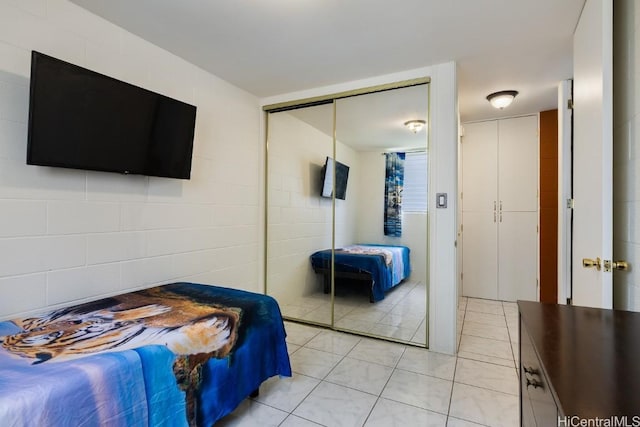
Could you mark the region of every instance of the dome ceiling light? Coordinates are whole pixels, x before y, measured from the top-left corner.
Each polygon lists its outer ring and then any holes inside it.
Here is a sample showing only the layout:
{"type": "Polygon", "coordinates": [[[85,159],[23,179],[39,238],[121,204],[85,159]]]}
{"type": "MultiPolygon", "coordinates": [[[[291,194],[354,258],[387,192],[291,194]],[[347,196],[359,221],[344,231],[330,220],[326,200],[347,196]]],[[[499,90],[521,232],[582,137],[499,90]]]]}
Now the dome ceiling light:
{"type": "Polygon", "coordinates": [[[499,109],[503,109],[511,104],[514,99],[518,94],[518,91],[512,90],[504,90],[506,91],[501,91],[489,94],[486,98],[491,104],[494,108],[499,109]]]}
{"type": "Polygon", "coordinates": [[[415,134],[421,131],[425,125],[426,124],[425,120],[411,120],[404,123],[404,125],[411,131],[415,134]]]}

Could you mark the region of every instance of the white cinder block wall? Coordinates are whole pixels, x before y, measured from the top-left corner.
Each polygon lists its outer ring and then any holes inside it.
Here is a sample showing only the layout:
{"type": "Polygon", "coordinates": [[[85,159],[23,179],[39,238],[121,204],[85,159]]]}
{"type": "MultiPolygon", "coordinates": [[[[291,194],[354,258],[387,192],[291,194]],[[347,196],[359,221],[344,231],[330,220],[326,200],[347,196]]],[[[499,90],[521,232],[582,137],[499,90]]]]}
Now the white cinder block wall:
{"type": "MultiPolygon", "coordinates": [[[[321,289],[322,280],[312,269],[310,259],[312,253],[332,247],[332,226],[333,216],[331,199],[321,197],[321,170],[327,156],[333,157],[333,138],[287,112],[278,112],[269,115],[268,198],[267,292],[284,305],[295,305],[298,298],[316,293],[321,289]]],[[[336,200],[335,245],[339,247],[354,243],[356,232],[356,207],[359,194],[357,180],[351,177],[358,169],[355,153],[352,149],[338,142],[336,149],[336,159],[350,167],[346,200],[336,200]]],[[[330,119],[331,109],[326,111],[330,119]]]]}
{"type": "Polygon", "coordinates": [[[327,156],[332,156],[332,138],[321,132],[287,112],[278,112],[269,115],[268,190],[268,199],[267,292],[278,300],[282,304],[291,304],[299,297],[318,292],[320,281],[312,270],[309,258],[314,251],[330,248],[332,243],[332,203],[330,199],[320,197],[321,179],[321,169],[327,156]]]}
{"type": "MultiPolygon", "coordinates": [[[[335,247],[338,248],[358,243],[357,236],[357,224],[362,220],[358,208],[363,202],[362,190],[363,188],[363,183],[356,179],[362,166],[358,153],[349,146],[337,140],[336,147],[336,157],[338,161],[350,167],[345,200],[337,199],[335,210],[335,247]]],[[[364,186],[369,185],[365,183],[364,186]]]]}
{"type": "Polygon", "coordinates": [[[640,4],[635,0],[617,0],[614,4],[614,131],[614,259],[619,260],[627,260],[631,265],[630,271],[614,271],[614,308],[640,311],[640,42],[640,4]]]}
{"type": "Polygon", "coordinates": [[[258,249],[260,209],[261,157],[260,116],[258,99],[65,0],[0,0],[0,319],[42,310],[49,307],[167,282],[186,280],[259,291],[258,249]],[[31,50],[36,50],[195,105],[198,109],[192,175],[190,181],[41,167],[26,165],[27,125],[31,50]]]}

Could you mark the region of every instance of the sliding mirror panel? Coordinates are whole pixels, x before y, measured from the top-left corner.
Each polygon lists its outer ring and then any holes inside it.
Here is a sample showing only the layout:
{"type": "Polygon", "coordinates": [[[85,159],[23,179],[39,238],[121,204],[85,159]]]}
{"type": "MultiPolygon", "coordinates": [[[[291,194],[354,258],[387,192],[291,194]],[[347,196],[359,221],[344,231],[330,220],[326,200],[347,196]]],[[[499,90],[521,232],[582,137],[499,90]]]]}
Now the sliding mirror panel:
{"type": "Polygon", "coordinates": [[[333,139],[334,119],[333,102],[327,104],[267,113],[267,205],[266,292],[277,300],[285,318],[328,326],[332,326],[331,285],[330,267],[333,227],[333,204],[330,181],[332,174],[325,166],[334,156],[334,143],[333,139]],[[318,252],[322,255],[313,266],[311,255],[318,252]],[[317,274],[315,270],[329,272],[329,275],[317,274]]]}
{"type": "MultiPolygon", "coordinates": [[[[338,196],[335,201],[335,265],[334,325],[337,329],[425,346],[427,342],[427,242],[428,218],[427,199],[428,84],[407,87],[336,99],[336,171],[349,167],[344,200],[338,196]],[[412,128],[405,124],[412,121],[418,127],[412,128]]],[[[336,195],[340,196],[340,179],[336,178],[336,195]]]]}

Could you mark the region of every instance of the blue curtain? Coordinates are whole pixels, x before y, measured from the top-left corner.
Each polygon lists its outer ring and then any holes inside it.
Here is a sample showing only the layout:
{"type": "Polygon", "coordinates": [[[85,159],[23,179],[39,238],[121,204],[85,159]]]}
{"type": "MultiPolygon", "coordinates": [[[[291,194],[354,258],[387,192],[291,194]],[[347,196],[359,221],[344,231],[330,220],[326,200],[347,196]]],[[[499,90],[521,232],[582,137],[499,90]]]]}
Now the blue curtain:
{"type": "Polygon", "coordinates": [[[404,176],[404,169],[405,153],[385,153],[385,195],[384,218],[384,234],[387,236],[400,237],[402,233],[401,211],[404,176]]]}

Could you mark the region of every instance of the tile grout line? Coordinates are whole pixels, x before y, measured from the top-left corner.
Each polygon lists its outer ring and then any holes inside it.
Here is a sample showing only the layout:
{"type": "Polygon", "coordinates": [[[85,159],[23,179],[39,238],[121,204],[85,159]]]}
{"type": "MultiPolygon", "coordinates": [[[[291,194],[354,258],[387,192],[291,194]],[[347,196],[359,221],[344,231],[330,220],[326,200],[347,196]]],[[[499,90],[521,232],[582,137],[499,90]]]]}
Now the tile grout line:
{"type": "MultiPolygon", "coordinates": [[[[504,364],[497,363],[488,361],[475,359],[470,357],[461,356],[457,356],[458,358],[475,362],[479,362],[489,364],[496,366],[505,367],[510,367],[512,366],[507,366],[504,364]]],[[[512,362],[511,360],[497,357],[490,356],[486,356],[486,357],[492,357],[496,359],[504,360],[506,362],[512,362]]],[[[467,353],[469,353],[480,356],[485,356],[479,353],[469,352],[467,353]]],[[[515,366],[515,362],[513,360],[514,364],[515,366]]]]}
{"type": "MultiPolygon", "coordinates": [[[[453,401],[453,386],[454,388],[456,382],[455,379],[455,372],[454,374],[454,378],[452,388],[452,395],[450,401],[450,408],[453,401]]],[[[467,299],[467,305],[465,305],[465,315],[463,319],[463,327],[464,329],[464,324],[466,320],[466,316],[469,299],[467,299]]],[[[447,421],[447,426],[449,422],[449,417],[451,417],[450,410],[449,408],[449,411],[447,421]]],[[[456,355],[456,372],[457,370],[457,363],[460,357],[456,355]]],[[[465,421],[474,422],[475,424],[475,421],[467,420],[463,418],[457,418],[465,421]]],[[[462,339],[462,333],[461,331],[461,341],[462,339]]],[[[474,312],[473,310],[470,311],[474,312]]],[[[506,323],[506,318],[505,321],[506,323]]]]}
{"type": "MultiPolygon", "coordinates": [[[[307,398],[324,382],[326,382],[330,384],[334,384],[332,382],[326,381],[325,380],[331,373],[347,356],[362,340],[363,339],[359,339],[357,343],[351,348],[347,354],[343,355],[337,355],[343,357],[338,361],[324,377],[320,378],[315,378],[308,375],[306,375],[305,376],[316,379],[319,379],[318,384],[315,385],[300,401],[291,411],[279,425],[282,425],[287,419],[288,418],[293,415],[293,416],[298,417],[300,416],[298,415],[294,415],[295,410],[302,405],[307,398]]],[[[323,331],[321,331],[315,335],[305,343],[305,345],[301,346],[297,351],[304,347],[305,348],[313,350],[322,351],[312,347],[306,347],[307,344],[309,344],[313,338],[317,337],[323,331]]],[[[300,417],[303,419],[311,422],[315,424],[322,425],[322,424],[316,422],[303,417],[300,417]]],[[[333,354],[337,354],[335,353],[327,352],[325,351],[324,353],[333,354]]],[[[299,375],[305,375],[303,374],[299,373],[299,375]]],[[[340,384],[335,384],[338,385],[340,384]]]]}
{"type": "MultiPolygon", "coordinates": [[[[310,347],[302,346],[300,348],[304,347],[306,348],[324,352],[330,354],[335,354],[343,357],[333,366],[333,367],[313,388],[288,415],[282,422],[280,425],[291,415],[298,416],[293,413],[323,382],[326,383],[342,387],[362,393],[368,394],[372,396],[376,396],[376,401],[365,418],[365,423],[369,418],[379,400],[384,389],[388,383],[405,351],[407,347],[403,346],[403,351],[396,362],[391,375],[381,390],[380,394],[376,395],[344,385],[334,383],[326,379],[344,359],[346,359],[350,353],[354,350],[357,345],[365,340],[361,337],[346,354],[342,355],[336,353],[328,352],[310,347]]],[[[303,417],[299,417],[316,424],[323,425],[303,417]]],[[[365,362],[383,366],[388,366],[372,362],[367,361],[365,362]]],[[[308,344],[313,338],[306,342],[308,344]]],[[[354,360],[361,360],[359,359],[351,358],[354,360]]],[[[340,333],[342,332],[336,331],[340,333]]]]}
{"type": "MultiPolygon", "coordinates": [[[[279,426],[283,424],[290,416],[298,416],[293,414],[293,413],[311,394],[322,382],[321,380],[313,387],[309,391],[292,410],[288,412],[288,414],[280,424],[279,422],[279,426]]],[[[299,346],[299,348],[294,351],[294,353],[302,348],[306,348],[306,345],[323,331],[319,329],[317,333],[306,341],[305,344],[299,346]]],[[[319,425],[321,424],[316,423],[303,417],[299,417],[319,425]]],[[[307,377],[315,379],[316,378],[303,374],[299,374],[307,377]]],[[[294,373],[292,368],[292,379],[294,373]]],[[[266,405],[272,407],[274,406],[268,405],[266,405]]],[[[262,403],[261,401],[257,403],[262,403]]],[[[286,410],[282,412],[287,412],[286,410]]],[[[285,329],[286,331],[286,324],[285,329]]]]}
{"type": "Polygon", "coordinates": [[[466,318],[468,303],[468,298],[465,302],[465,306],[464,311],[462,322],[462,326],[460,330],[460,338],[458,344],[458,346],[455,357],[455,362],[451,385],[451,390],[449,398],[449,404],[447,410],[447,414],[446,425],[450,424],[449,423],[449,418],[451,415],[451,407],[453,400],[453,390],[455,385],[455,381],[459,357],[458,355],[461,342],[462,338],[462,331],[463,331],[466,318]]]}
{"type": "MultiPolygon", "coordinates": [[[[507,324],[507,329],[509,337],[509,341],[510,347],[515,369],[516,371],[516,376],[519,380],[520,379],[520,375],[518,367],[518,364],[516,364],[516,359],[515,354],[513,348],[513,342],[511,339],[511,333],[508,327],[508,322],[507,324]]],[[[503,312],[505,317],[505,322],[507,316],[506,312],[504,309],[505,308],[503,303],[503,312]]],[[[518,327],[519,329],[519,325],[518,323],[518,327]]],[[[519,319],[518,322],[519,324],[519,319]]]]}
{"type": "MultiPolygon", "coordinates": [[[[341,384],[337,384],[327,380],[326,379],[335,368],[345,359],[346,359],[353,349],[361,342],[365,339],[361,338],[355,346],[346,354],[343,357],[325,377],[320,381],[340,386],[353,390],[371,395],[376,396],[376,400],[374,404],[369,411],[363,425],[367,422],[376,406],[382,397],[384,390],[388,384],[394,372],[396,372],[398,364],[406,351],[407,347],[406,345],[403,345],[403,349],[397,360],[392,368],[393,369],[389,377],[382,388],[379,394],[376,395],[359,390],[352,387],[346,386],[341,384]]],[[[389,366],[377,363],[354,358],[351,359],[358,360],[377,365],[382,366],[388,367],[389,366]]],[[[398,403],[404,403],[403,401],[398,403]]],[[[415,408],[424,409],[417,407],[415,408]]]]}
{"type": "MultiPolygon", "coordinates": [[[[290,416],[298,416],[293,413],[317,388],[320,384],[324,382],[344,387],[349,389],[368,394],[377,397],[364,422],[366,424],[370,419],[374,409],[383,398],[382,396],[392,377],[396,372],[401,371],[412,372],[398,368],[400,362],[406,353],[408,347],[404,344],[402,351],[394,364],[391,374],[378,394],[369,393],[347,386],[341,384],[337,384],[327,380],[327,379],[340,363],[344,361],[355,348],[355,347],[365,340],[362,337],[347,353],[343,354],[334,353],[325,351],[327,353],[339,355],[341,357],[329,371],[304,397],[296,407],[292,409],[280,424],[284,423],[290,416]]],[[[460,336],[457,347],[458,351],[455,356],[455,363],[452,381],[449,404],[447,409],[446,414],[436,411],[429,410],[421,407],[390,399],[389,400],[420,409],[446,416],[446,423],[448,426],[449,418],[465,420],[464,418],[452,417],[450,413],[453,401],[453,389],[456,383],[506,395],[512,395],[512,394],[490,388],[480,387],[476,385],[456,382],[457,366],[459,359],[471,360],[478,362],[489,363],[498,366],[505,366],[499,364],[462,357],[458,356],[459,349],[462,341],[464,327],[467,320],[467,314],[469,300],[467,299],[465,305],[462,320],[462,326],[460,336]]],[[[324,331],[320,330],[314,336],[309,339],[302,345],[294,344],[300,346],[292,354],[296,352],[303,347],[319,351],[325,350],[316,349],[311,347],[307,347],[308,343],[324,331]]],[[[512,366],[515,366],[515,357],[513,351],[513,343],[510,338],[512,334],[507,325],[512,366]]],[[[500,303],[502,307],[502,316],[506,325],[507,313],[504,304],[500,303]]],[[[505,341],[492,338],[478,336],[478,338],[488,339],[500,342],[505,342],[505,341]]],[[[376,365],[389,366],[380,363],[365,361],[376,365]]],[[[321,425],[314,421],[307,420],[316,424],[321,425]]],[[[490,327],[496,325],[484,325],[490,327]]],[[[355,360],[362,360],[360,359],[351,358],[355,360]]],[[[474,310],[469,310],[469,312],[474,312],[474,310]]],[[[440,377],[433,376],[435,379],[440,377]]],[[[496,316],[501,315],[492,314],[496,316]]],[[[510,359],[503,359],[506,361],[510,359]]],[[[300,417],[306,420],[306,418],[300,417]]]]}
{"type": "Polygon", "coordinates": [[[403,349],[395,364],[391,373],[391,374],[385,383],[376,399],[376,401],[369,412],[363,424],[365,426],[375,408],[382,397],[382,395],[390,380],[393,376],[393,375],[396,371],[398,365],[405,353],[407,348],[405,345],[403,349]]]}

